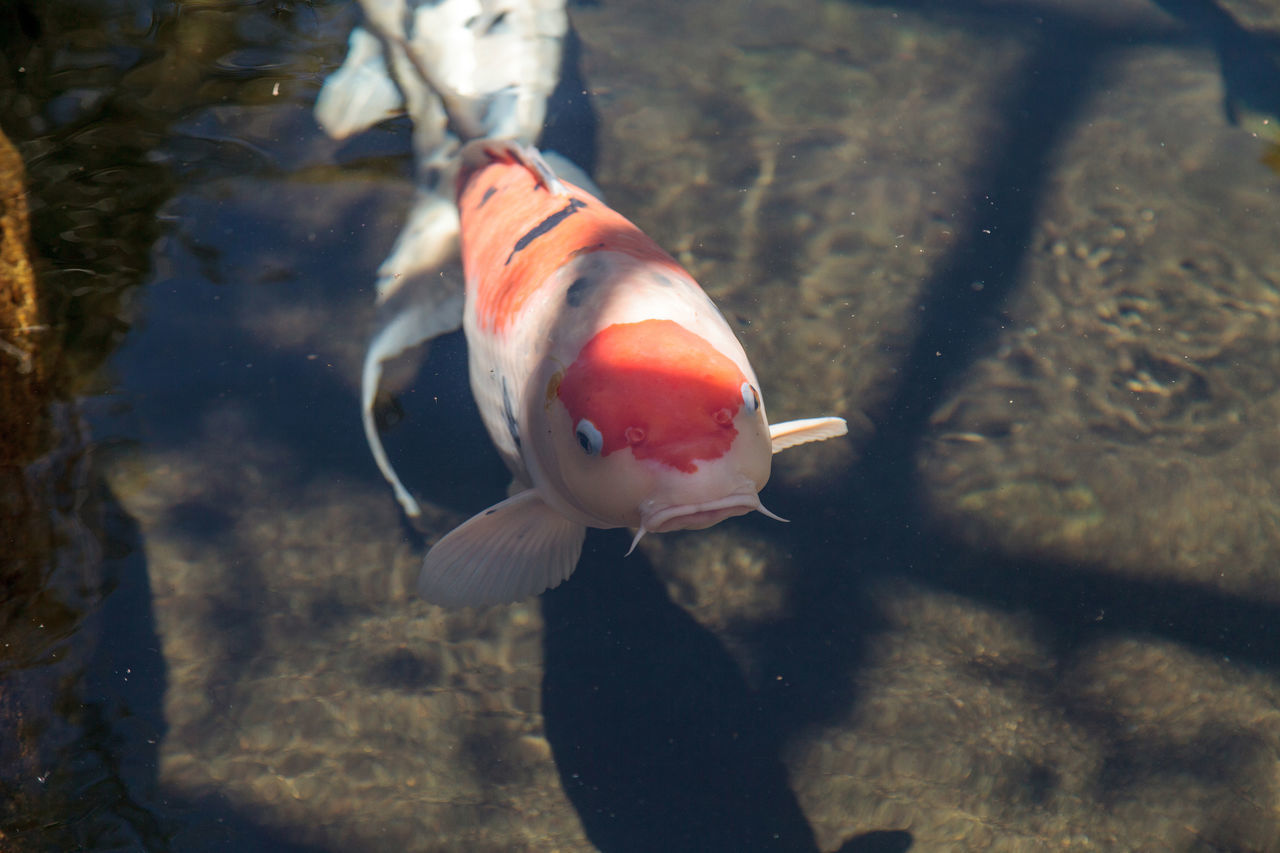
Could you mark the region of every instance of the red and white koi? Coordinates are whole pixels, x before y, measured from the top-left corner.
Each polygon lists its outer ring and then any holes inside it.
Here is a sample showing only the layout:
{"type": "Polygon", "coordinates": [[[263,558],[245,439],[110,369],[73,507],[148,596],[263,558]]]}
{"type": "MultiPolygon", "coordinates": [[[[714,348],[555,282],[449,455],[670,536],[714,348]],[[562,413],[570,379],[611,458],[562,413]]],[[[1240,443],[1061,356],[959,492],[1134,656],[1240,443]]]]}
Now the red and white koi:
{"type": "Polygon", "coordinates": [[[513,475],[518,492],[459,526],[429,550],[420,578],[420,593],[440,604],[475,605],[518,600],[563,582],[578,561],[586,528],[635,527],[633,546],[647,533],[704,528],[730,517],[764,509],[757,494],[769,478],[772,452],[847,432],[842,418],[821,418],[768,425],[758,382],[738,340],[708,297],[681,266],[641,231],[585,188],[591,182],[567,162],[558,177],[531,146],[542,127],[547,97],[556,83],[568,24],[562,0],[360,0],[366,25],[352,33],[347,60],[326,83],[316,106],[317,118],[333,137],[342,138],[403,110],[413,121],[419,194],[395,248],[380,270],[377,291],[381,323],[366,353],[362,378],[363,425],[376,462],[409,517],[421,511],[385,456],[372,413],[384,362],[462,323],[468,342],[472,388],[487,429],[513,475]],[[455,254],[460,235],[466,294],[441,269],[455,254]],[[459,168],[456,200],[442,177],[459,168]],[[458,146],[464,138],[488,139],[467,144],[458,167],[458,146]]]}
{"type": "Polygon", "coordinates": [[[755,510],[774,518],[757,497],[769,477],[771,454],[789,446],[845,434],[845,420],[829,417],[768,425],[757,379],[742,347],[717,308],[689,274],[647,235],[592,194],[556,176],[536,150],[513,143],[472,142],[465,151],[458,186],[462,254],[466,285],[463,325],[468,342],[471,383],[483,421],[521,490],[465,522],[438,542],[426,556],[418,589],[428,600],[449,605],[475,605],[517,600],[555,586],[570,575],[578,560],[586,528],[636,528],[632,548],[644,534],[706,527],[755,510]]]}

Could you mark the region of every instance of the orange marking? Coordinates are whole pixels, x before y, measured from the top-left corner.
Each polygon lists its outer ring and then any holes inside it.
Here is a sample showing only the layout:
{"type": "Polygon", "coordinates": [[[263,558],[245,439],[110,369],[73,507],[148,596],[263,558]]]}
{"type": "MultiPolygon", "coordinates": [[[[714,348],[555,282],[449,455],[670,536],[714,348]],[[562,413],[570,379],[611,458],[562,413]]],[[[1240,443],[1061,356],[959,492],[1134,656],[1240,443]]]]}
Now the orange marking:
{"type": "Polygon", "coordinates": [[[547,385],[546,392],[545,406],[549,408],[553,401],[557,398],[559,387],[563,377],[563,371],[557,370],[552,375],[547,385]]]}
{"type": "Polygon", "coordinates": [[[680,265],[634,224],[581,189],[565,181],[569,197],[550,194],[526,167],[513,161],[497,160],[464,176],[458,199],[461,222],[461,246],[469,298],[473,299],[480,327],[500,333],[514,323],[530,298],[557,269],[576,256],[595,251],[616,251],[687,274],[680,265]]]}
{"type": "Polygon", "coordinates": [[[736,364],[704,339],[672,321],[658,319],[610,326],[596,334],[583,348],[562,378],[556,391],[575,425],[584,417],[593,423],[603,438],[602,456],[629,446],[637,459],[653,459],[687,473],[697,470],[696,460],[717,459],[729,450],[737,433],[733,420],[742,405],[741,384],[746,380],[736,364]]]}

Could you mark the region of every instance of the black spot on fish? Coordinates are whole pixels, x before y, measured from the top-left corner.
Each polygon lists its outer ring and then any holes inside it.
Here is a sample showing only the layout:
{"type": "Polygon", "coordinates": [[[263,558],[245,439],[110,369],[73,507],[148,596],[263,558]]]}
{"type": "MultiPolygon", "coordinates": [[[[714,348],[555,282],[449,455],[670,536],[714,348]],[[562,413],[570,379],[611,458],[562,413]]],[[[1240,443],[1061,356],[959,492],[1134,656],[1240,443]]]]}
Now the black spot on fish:
{"type": "Polygon", "coordinates": [[[425,188],[430,191],[435,191],[440,185],[443,176],[441,168],[431,167],[425,170],[421,180],[425,188]]]}
{"type": "Polygon", "coordinates": [[[571,257],[575,257],[603,250],[606,248],[606,243],[597,243],[575,249],[571,254],[571,257]]]}
{"type": "Polygon", "coordinates": [[[509,434],[517,450],[521,450],[521,441],[519,433],[519,428],[507,382],[504,376],[502,383],[503,403],[504,415],[509,434]]]}
{"type": "Polygon", "coordinates": [[[484,193],[480,201],[477,206],[477,209],[484,206],[497,191],[496,186],[490,186],[484,193]]]}
{"type": "Polygon", "coordinates": [[[528,247],[534,240],[548,233],[579,209],[588,206],[586,202],[578,199],[571,199],[565,207],[549,216],[518,239],[504,265],[508,265],[517,253],[528,247]]]}
{"type": "Polygon", "coordinates": [[[566,293],[566,302],[571,307],[580,307],[588,295],[590,290],[594,287],[596,282],[589,278],[585,277],[579,277],[570,285],[566,293]]]}

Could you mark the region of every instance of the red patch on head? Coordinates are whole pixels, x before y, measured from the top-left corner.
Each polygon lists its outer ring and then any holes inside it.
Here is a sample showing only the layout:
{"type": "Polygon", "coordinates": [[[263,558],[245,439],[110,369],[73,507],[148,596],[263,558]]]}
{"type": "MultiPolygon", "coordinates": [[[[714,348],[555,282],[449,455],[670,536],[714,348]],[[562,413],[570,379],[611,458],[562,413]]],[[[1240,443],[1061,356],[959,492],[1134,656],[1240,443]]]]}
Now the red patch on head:
{"type": "Polygon", "coordinates": [[[653,320],[613,325],[596,334],[583,348],[563,376],[556,393],[566,407],[575,426],[584,417],[600,431],[603,441],[602,456],[629,446],[637,459],[653,459],[685,472],[697,471],[696,461],[718,458],[729,450],[738,431],[732,422],[742,404],[741,386],[745,378],[736,364],[706,341],[671,320],[653,320]]]}

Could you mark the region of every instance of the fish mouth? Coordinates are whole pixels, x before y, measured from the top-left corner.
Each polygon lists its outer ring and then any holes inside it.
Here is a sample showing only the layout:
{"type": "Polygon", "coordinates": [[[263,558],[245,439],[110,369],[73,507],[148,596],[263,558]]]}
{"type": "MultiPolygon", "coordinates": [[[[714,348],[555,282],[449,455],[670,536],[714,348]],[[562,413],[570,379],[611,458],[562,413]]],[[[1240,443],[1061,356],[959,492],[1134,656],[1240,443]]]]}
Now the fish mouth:
{"type": "Polygon", "coordinates": [[[753,495],[733,495],[713,501],[695,504],[668,506],[644,516],[642,526],[647,532],[662,533],[677,530],[697,530],[706,528],[728,518],[746,514],[761,507],[758,497],[753,495]]]}
{"type": "Polygon", "coordinates": [[[716,500],[692,504],[674,505],[643,513],[641,525],[627,553],[631,552],[646,533],[663,533],[678,530],[698,530],[710,527],[726,519],[757,511],[770,518],[783,522],[788,521],[773,513],[763,506],[757,494],[733,494],[716,500]]]}

